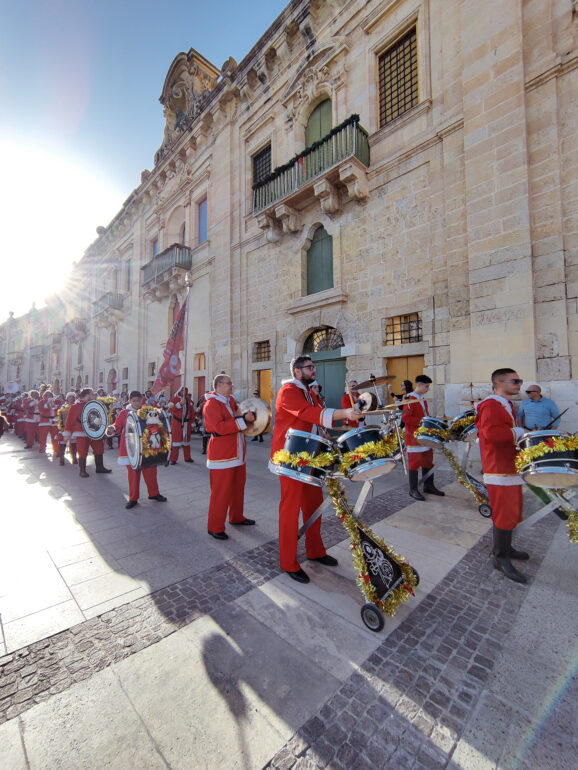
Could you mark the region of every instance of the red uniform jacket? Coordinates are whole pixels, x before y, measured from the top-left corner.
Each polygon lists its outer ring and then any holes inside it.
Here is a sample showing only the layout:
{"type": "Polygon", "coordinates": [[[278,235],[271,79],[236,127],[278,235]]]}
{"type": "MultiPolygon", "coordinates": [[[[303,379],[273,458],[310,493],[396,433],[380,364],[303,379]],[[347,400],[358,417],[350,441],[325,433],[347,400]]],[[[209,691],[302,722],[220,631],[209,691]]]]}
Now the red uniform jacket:
{"type": "Polygon", "coordinates": [[[62,406],[62,401],[54,397],[50,399],[43,397],[38,401],[38,409],[40,420],[40,426],[56,426],[56,417],[58,409],[62,406]],[[47,403],[51,399],[53,405],[51,406],[47,403]]]}
{"type": "Polygon", "coordinates": [[[81,420],[82,411],[86,402],[82,401],[77,401],[71,405],[66,416],[66,419],[64,429],[64,435],[71,438],[86,437],[86,434],[83,428],[81,420]]]}
{"type": "Polygon", "coordinates": [[[316,405],[312,395],[300,381],[293,379],[283,384],[278,394],[276,401],[275,422],[272,442],[271,459],[276,452],[284,447],[287,430],[291,428],[307,432],[317,432],[316,425],[332,428],[334,409],[320,407],[316,405]]]}
{"type": "Polygon", "coordinates": [[[403,423],[405,427],[405,440],[408,453],[416,453],[429,451],[430,447],[421,446],[415,438],[414,434],[424,416],[429,416],[428,406],[426,401],[413,392],[408,396],[414,403],[403,406],[403,423]]]}
{"type": "Polygon", "coordinates": [[[28,397],[22,400],[24,411],[24,417],[25,421],[39,423],[38,401],[32,398],[28,397]]]}
{"type": "MultiPolygon", "coordinates": [[[[350,397],[348,392],[342,396],[341,403],[342,408],[346,409],[352,406],[350,397]]],[[[349,426],[353,429],[359,426],[359,420],[349,420],[343,419],[343,426],[349,426]]],[[[353,391],[352,393],[353,399],[355,404],[359,396],[358,392],[353,391]]]]}
{"type": "Polygon", "coordinates": [[[233,397],[226,397],[215,392],[206,393],[206,401],[203,408],[206,432],[212,434],[207,451],[207,467],[211,469],[224,469],[244,465],[246,460],[246,446],[245,437],[242,431],[248,426],[242,417],[235,417],[238,405],[233,397]]]}
{"type": "Polygon", "coordinates": [[[515,467],[517,431],[515,425],[515,415],[513,405],[509,400],[500,396],[491,395],[477,405],[477,411],[476,422],[480,444],[481,457],[485,483],[498,486],[515,486],[523,484],[523,480],[518,474],[515,467]]]}
{"type": "Polygon", "coordinates": [[[130,411],[136,411],[130,404],[128,408],[122,409],[116,418],[113,424],[115,431],[115,436],[120,434],[119,451],[119,455],[116,462],[120,465],[129,466],[130,464],[127,455],[125,433],[125,429],[127,417],[130,411]]]}

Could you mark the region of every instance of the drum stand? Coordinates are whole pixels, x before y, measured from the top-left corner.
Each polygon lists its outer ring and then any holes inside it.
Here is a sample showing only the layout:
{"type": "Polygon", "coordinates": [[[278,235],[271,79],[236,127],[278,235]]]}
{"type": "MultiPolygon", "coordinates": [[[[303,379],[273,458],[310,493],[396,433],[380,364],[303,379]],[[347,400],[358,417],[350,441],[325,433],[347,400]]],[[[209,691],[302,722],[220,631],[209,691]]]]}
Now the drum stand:
{"type": "MultiPolygon", "coordinates": [[[[364,528],[359,526],[359,517],[367,502],[373,495],[373,486],[371,480],[366,480],[363,484],[353,509],[344,494],[340,494],[340,503],[349,515],[355,520],[358,538],[361,545],[365,567],[372,586],[375,590],[380,602],[387,601],[388,597],[406,581],[399,562],[375,540],[371,536],[364,528]]],[[[381,609],[374,603],[367,601],[361,608],[361,618],[366,627],[375,632],[379,632],[384,628],[385,622],[381,609]]],[[[327,497],[323,503],[300,529],[298,533],[298,540],[333,503],[331,497],[327,497]]],[[[416,580],[416,588],[419,583],[419,575],[415,569],[409,565],[416,580]]]]}
{"type": "Polygon", "coordinates": [[[576,495],[575,489],[571,488],[561,493],[554,490],[528,485],[536,497],[546,504],[516,526],[516,532],[520,532],[527,528],[531,527],[549,513],[559,508],[563,510],[567,507],[572,507],[571,502],[576,495]]]}

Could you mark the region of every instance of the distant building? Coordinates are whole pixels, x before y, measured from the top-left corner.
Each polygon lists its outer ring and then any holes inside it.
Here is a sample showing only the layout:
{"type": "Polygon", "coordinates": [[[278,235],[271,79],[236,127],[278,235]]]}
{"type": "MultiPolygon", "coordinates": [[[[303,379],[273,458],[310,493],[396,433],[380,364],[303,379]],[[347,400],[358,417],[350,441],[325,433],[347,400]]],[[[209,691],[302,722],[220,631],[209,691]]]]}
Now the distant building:
{"type": "MultiPolygon", "coordinates": [[[[576,3],[559,0],[488,0],[478,14],[466,0],[300,0],[293,0],[240,64],[230,58],[220,70],[193,49],[174,58],[161,93],[167,127],[154,164],[78,264],[64,300],[63,318],[44,327],[44,352],[35,354],[49,380],[57,372],[63,383],[146,388],[154,381],[165,341],[185,295],[185,273],[192,283],[186,376],[197,398],[218,371],[227,370],[242,396],[257,388],[267,398],[288,374],[288,360],[303,350],[314,355],[330,406],[342,393],[346,372],[360,380],[388,372],[402,380],[424,370],[433,378],[436,413],[457,414],[464,398],[487,394],[490,370],[507,364],[526,378],[540,381],[559,404],[577,401],[572,381],[578,371],[578,64],[576,3]]],[[[2,324],[3,339],[1,381],[14,379],[17,343],[5,330],[23,326],[20,318],[2,324]]],[[[27,365],[32,352],[20,350],[20,377],[29,384],[27,365]]]]}

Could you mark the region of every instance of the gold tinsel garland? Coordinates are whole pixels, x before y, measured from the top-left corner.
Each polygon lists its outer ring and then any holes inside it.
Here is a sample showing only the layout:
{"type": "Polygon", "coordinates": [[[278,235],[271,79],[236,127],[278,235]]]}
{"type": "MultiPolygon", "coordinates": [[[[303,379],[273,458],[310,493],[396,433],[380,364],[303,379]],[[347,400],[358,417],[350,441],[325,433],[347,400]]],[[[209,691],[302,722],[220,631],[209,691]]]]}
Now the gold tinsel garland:
{"type": "Polygon", "coordinates": [[[64,431],[64,426],[66,419],[66,417],[71,405],[70,404],[66,404],[60,408],[57,412],[57,427],[60,432],[64,431]]]}
{"type": "Polygon", "coordinates": [[[393,434],[377,442],[367,442],[348,452],[342,455],[340,466],[340,470],[343,474],[354,464],[370,457],[377,459],[391,456],[395,452],[398,447],[397,435],[393,434]]]}
{"type": "Polygon", "coordinates": [[[316,456],[304,451],[292,454],[287,450],[283,449],[278,451],[273,455],[272,462],[275,464],[289,465],[294,468],[307,467],[322,468],[329,467],[335,463],[337,459],[337,455],[333,452],[323,452],[316,456]]]}
{"type": "Polygon", "coordinates": [[[561,436],[548,439],[534,446],[529,447],[520,451],[517,456],[515,462],[516,468],[519,472],[527,465],[536,459],[544,457],[548,454],[556,452],[564,452],[578,450],[578,437],[574,436],[561,436]]]}
{"type": "Polygon", "coordinates": [[[327,483],[328,491],[337,515],[350,537],[350,548],[352,553],[354,565],[358,572],[357,583],[366,599],[388,615],[393,616],[399,605],[407,600],[417,586],[418,580],[416,574],[411,566],[405,562],[404,558],[397,555],[382,539],[375,535],[371,529],[363,525],[355,519],[346,507],[347,501],[342,484],[336,479],[328,479],[327,483]],[[391,592],[382,600],[378,597],[376,589],[372,584],[363,555],[358,528],[364,531],[370,537],[399,564],[405,581],[391,592]]]}
{"type": "Polygon", "coordinates": [[[475,421],[475,415],[469,415],[453,422],[451,424],[449,428],[450,437],[453,438],[457,435],[461,433],[462,430],[472,425],[475,421]]]}
{"type": "Polygon", "coordinates": [[[114,397],[107,396],[105,397],[99,397],[96,399],[108,407],[107,424],[111,426],[114,421],[114,412],[113,405],[116,400],[114,397]]]}
{"type": "Polygon", "coordinates": [[[148,457],[163,453],[167,453],[170,451],[171,447],[168,431],[162,426],[160,426],[159,431],[161,438],[161,446],[157,449],[152,449],[150,445],[150,434],[149,429],[145,429],[142,435],[142,454],[144,457],[148,457]]]}
{"type": "Polygon", "coordinates": [[[482,496],[475,486],[470,482],[467,479],[452,452],[444,444],[441,448],[450,465],[456,474],[460,484],[470,491],[478,504],[488,504],[488,499],[482,496]]]}
{"type": "Polygon", "coordinates": [[[421,425],[414,433],[415,437],[423,436],[438,437],[445,441],[449,440],[450,436],[449,430],[443,429],[437,429],[427,428],[421,425]]]}

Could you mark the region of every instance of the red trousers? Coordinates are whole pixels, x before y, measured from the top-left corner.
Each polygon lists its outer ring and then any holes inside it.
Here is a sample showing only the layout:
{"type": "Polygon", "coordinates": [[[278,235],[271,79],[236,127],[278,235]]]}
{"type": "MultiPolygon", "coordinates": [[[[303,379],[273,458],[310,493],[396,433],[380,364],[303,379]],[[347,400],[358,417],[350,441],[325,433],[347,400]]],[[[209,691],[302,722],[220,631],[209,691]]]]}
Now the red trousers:
{"type": "Polygon", "coordinates": [[[246,466],[244,464],[233,468],[219,469],[210,469],[210,484],[211,492],[208,515],[208,531],[218,533],[224,532],[228,513],[230,523],[234,524],[243,521],[244,517],[243,511],[244,507],[244,491],[246,476],[246,466]]]}
{"type": "MultiPolygon", "coordinates": [[[[304,524],[323,502],[323,494],[321,488],[306,484],[285,476],[280,476],[281,490],[281,499],[279,509],[279,529],[280,563],[281,569],[291,572],[299,571],[300,567],[297,557],[297,548],[300,510],[303,514],[304,524]]],[[[321,518],[319,518],[311,528],[305,533],[306,543],[306,553],[308,558],[319,558],[327,554],[321,535],[321,518]]]]}
{"type": "Polygon", "coordinates": [[[104,455],[104,440],[92,440],[87,436],[77,436],[76,440],[78,457],[84,459],[87,457],[89,447],[91,447],[94,455],[104,455]]]}
{"type": "MultiPolygon", "coordinates": [[[[171,449],[170,460],[171,462],[175,462],[178,460],[179,452],[180,447],[173,444],[171,449]]],[[[191,459],[191,448],[190,444],[186,444],[182,446],[183,452],[183,457],[185,461],[191,459]]]]}
{"type": "Polygon", "coordinates": [[[428,450],[425,452],[408,452],[408,465],[410,471],[416,471],[422,468],[428,469],[434,467],[433,454],[433,450],[428,450]]]}
{"type": "Polygon", "coordinates": [[[498,529],[507,530],[514,530],[518,523],[522,520],[523,498],[522,485],[510,486],[500,486],[487,484],[489,498],[489,502],[492,509],[492,519],[494,524],[498,529]]]}
{"type": "Polygon", "coordinates": [[[53,452],[54,454],[58,454],[58,442],[55,438],[58,431],[57,426],[38,426],[38,435],[39,451],[44,452],[47,442],[48,435],[50,434],[53,452]]]}
{"type": "Polygon", "coordinates": [[[25,428],[26,424],[22,419],[18,418],[17,418],[15,422],[15,433],[18,437],[22,438],[25,434],[25,428]]]}
{"type": "Polygon", "coordinates": [[[140,479],[142,473],[150,498],[159,494],[157,478],[157,467],[155,466],[144,469],[140,471],[135,471],[129,466],[127,466],[129,489],[129,500],[134,501],[138,501],[139,497],[140,479]]]}
{"type": "Polygon", "coordinates": [[[38,423],[30,422],[24,423],[25,427],[26,445],[30,446],[34,445],[37,434],[38,423]]]}

